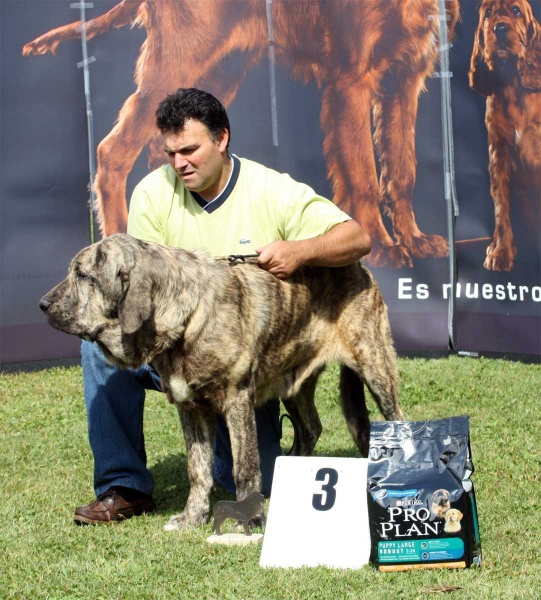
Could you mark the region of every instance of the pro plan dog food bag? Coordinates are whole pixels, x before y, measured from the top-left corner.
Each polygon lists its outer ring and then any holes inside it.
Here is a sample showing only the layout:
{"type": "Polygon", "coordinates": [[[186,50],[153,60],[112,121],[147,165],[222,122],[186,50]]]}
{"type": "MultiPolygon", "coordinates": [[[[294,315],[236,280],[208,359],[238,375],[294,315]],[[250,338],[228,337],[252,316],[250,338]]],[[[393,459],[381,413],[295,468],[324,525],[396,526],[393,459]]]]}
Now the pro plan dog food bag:
{"type": "Polygon", "coordinates": [[[474,470],[469,445],[469,416],[460,416],[441,420],[413,422],[375,422],[371,425],[368,473],[368,505],[372,543],[371,561],[381,572],[424,568],[463,568],[481,564],[481,548],[474,490],[470,477],[474,470]]]}

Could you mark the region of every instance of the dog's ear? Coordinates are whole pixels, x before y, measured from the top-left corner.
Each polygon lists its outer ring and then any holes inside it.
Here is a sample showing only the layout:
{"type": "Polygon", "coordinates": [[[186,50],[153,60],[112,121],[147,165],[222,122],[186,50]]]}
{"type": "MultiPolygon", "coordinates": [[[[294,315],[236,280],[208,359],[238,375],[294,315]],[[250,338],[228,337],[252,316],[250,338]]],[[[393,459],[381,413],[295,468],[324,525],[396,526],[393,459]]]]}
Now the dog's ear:
{"type": "Polygon", "coordinates": [[[492,74],[484,58],[484,47],[483,18],[481,15],[481,19],[476,31],[470,64],[469,76],[469,84],[472,89],[485,97],[490,96],[493,92],[492,74]]]}
{"type": "Polygon", "coordinates": [[[135,266],[127,273],[120,273],[119,275],[123,280],[124,293],[118,307],[118,316],[122,332],[126,334],[133,334],[141,328],[144,322],[148,320],[152,315],[152,279],[150,273],[144,273],[140,266],[135,266]]]}
{"type": "Polygon", "coordinates": [[[532,15],[531,21],[527,33],[527,43],[524,57],[519,60],[518,67],[521,85],[525,88],[532,90],[541,90],[541,27],[532,15]]]}

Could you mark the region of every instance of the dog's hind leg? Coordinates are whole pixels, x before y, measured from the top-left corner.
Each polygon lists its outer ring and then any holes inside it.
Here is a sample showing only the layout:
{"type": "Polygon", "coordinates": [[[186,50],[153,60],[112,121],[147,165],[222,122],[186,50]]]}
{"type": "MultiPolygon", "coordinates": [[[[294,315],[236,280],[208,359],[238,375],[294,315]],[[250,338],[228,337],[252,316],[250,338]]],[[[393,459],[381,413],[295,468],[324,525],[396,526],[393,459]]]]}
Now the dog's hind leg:
{"type": "Polygon", "coordinates": [[[368,456],[370,424],[363,383],[367,385],[382,414],[386,420],[403,420],[403,414],[398,403],[398,378],[395,365],[394,350],[387,351],[383,344],[377,348],[371,347],[370,351],[366,351],[366,356],[355,365],[347,366],[342,366],[340,384],[342,409],[354,440],[363,456],[368,456]]]}
{"type": "Polygon", "coordinates": [[[449,247],[446,239],[438,235],[427,235],[420,230],[416,221],[413,206],[413,194],[416,177],[415,128],[418,109],[418,98],[424,84],[424,75],[414,72],[408,74],[397,90],[395,76],[389,76],[381,83],[384,91],[375,103],[373,112],[375,127],[374,139],[379,152],[381,173],[380,182],[380,193],[381,201],[392,221],[396,241],[408,250],[411,256],[419,258],[433,257],[440,258],[448,255],[449,247]]]}
{"type": "Polygon", "coordinates": [[[293,422],[295,434],[294,443],[290,454],[294,456],[311,456],[322,431],[322,425],[314,401],[315,390],[319,374],[323,370],[321,369],[311,376],[305,381],[297,394],[293,398],[281,399],[284,405],[293,422]]]}
{"type": "Polygon", "coordinates": [[[376,163],[373,148],[371,128],[371,105],[374,83],[374,75],[359,79],[358,72],[342,72],[333,85],[327,85],[322,95],[321,124],[325,137],[323,147],[327,163],[327,170],[333,186],[334,202],[359,222],[368,233],[372,241],[372,250],[366,261],[374,266],[395,268],[411,267],[412,263],[406,248],[395,243],[389,235],[384,225],[380,211],[376,163]]]}
{"type": "Polygon", "coordinates": [[[104,236],[126,231],[128,212],[126,200],[126,186],[127,178],[137,158],[146,144],[155,135],[155,126],[153,120],[153,114],[161,98],[161,91],[146,95],[138,91],[128,98],[120,111],[118,121],[110,132],[100,143],[97,150],[98,166],[95,179],[96,203],[97,216],[101,231],[104,236]]]}
{"type": "Polygon", "coordinates": [[[164,528],[168,530],[177,530],[202,525],[208,522],[210,509],[210,495],[213,484],[212,470],[213,462],[213,443],[215,432],[215,416],[204,409],[198,408],[185,408],[181,403],[177,405],[185,440],[187,453],[188,475],[190,486],[190,490],[187,502],[183,512],[170,518],[164,528]]]}
{"type": "Polygon", "coordinates": [[[350,432],[362,456],[367,457],[368,453],[370,422],[366,402],[363,382],[353,370],[343,364],[340,369],[340,400],[343,413],[350,432]]]}

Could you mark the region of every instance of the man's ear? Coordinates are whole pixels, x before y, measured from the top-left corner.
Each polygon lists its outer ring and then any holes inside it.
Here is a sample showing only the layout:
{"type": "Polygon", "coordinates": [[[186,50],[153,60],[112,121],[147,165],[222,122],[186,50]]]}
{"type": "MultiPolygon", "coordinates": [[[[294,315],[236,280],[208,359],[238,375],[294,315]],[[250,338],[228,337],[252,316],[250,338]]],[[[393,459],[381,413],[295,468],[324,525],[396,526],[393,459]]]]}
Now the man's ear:
{"type": "Polygon", "coordinates": [[[225,153],[227,151],[227,147],[229,142],[229,133],[228,131],[225,127],[221,132],[221,133],[217,135],[216,140],[218,144],[219,149],[221,153],[225,153]]]}

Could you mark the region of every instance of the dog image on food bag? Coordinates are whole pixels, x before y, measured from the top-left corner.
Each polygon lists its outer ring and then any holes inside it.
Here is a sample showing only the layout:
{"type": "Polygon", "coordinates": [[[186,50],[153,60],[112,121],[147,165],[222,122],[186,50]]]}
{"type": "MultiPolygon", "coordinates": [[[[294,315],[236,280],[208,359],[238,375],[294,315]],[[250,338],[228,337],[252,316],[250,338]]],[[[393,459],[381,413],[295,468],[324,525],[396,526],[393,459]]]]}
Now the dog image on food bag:
{"type": "Polygon", "coordinates": [[[463,516],[462,512],[457,509],[450,509],[444,513],[445,522],[444,531],[448,533],[453,533],[457,532],[461,530],[461,526],[460,521],[462,520],[463,516]]]}
{"type": "Polygon", "coordinates": [[[443,489],[441,490],[437,490],[432,494],[431,503],[431,515],[434,517],[443,518],[446,511],[450,509],[449,492],[443,489]]]}

